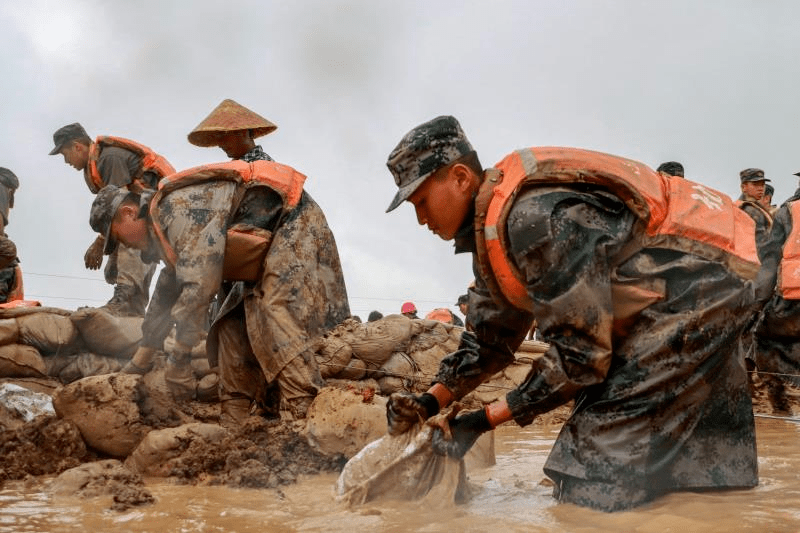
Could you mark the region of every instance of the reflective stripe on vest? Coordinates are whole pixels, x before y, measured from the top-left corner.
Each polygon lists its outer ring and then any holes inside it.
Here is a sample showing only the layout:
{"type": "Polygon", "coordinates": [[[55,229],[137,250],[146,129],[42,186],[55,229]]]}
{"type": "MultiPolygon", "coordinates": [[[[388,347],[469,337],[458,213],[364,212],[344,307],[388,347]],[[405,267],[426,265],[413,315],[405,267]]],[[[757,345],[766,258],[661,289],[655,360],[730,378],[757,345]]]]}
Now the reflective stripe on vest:
{"type": "Polygon", "coordinates": [[[745,212],[735,207],[728,196],[715,190],[679,177],[658,173],[639,162],[598,152],[571,148],[545,147],[517,150],[494,166],[502,172],[502,181],[495,186],[486,212],[483,232],[490,269],[503,296],[514,306],[529,311],[532,304],[522,277],[507,254],[506,219],[517,194],[524,185],[565,184],[585,183],[602,186],[623,200],[628,208],[645,224],[643,247],[667,248],[686,252],[723,263],[743,278],[753,279],[759,267],[755,241],[755,223],[745,212]]]}
{"type": "Polygon", "coordinates": [[[159,202],[170,192],[186,186],[198,184],[209,181],[231,181],[242,185],[246,188],[258,186],[268,186],[282,197],[284,210],[290,210],[296,207],[301,197],[306,176],[288,166],[272,161],[264,161],[260,160],[249,163],[239,160],[231,162],[203,165],[185,170],[162,179],[158,185],[158,189],[150,204],[150,212],[153,228],[160,243],[165,261],[174,268],[177,262],[177,255],[169,243],[163,230],[158,223],[159,202]]]}
{"type": "Polygon", "coordinates": [[[97,168],[97,161],[103,148],[110,146],[122,148],[130,151],[141,157],[141,168],[133,178],[128,188],[135,192],[141,192],[141,189],[151,188],[140,179],[146,171],[157,175],[159,179],[175,173],[174,167],[162,156],[146,146],[129,139],[110,136],[98,136],[95,141],[90,147],[88,160],[89,178],[87,184],[92,192],[96,194],[104,185],[102,178],[97,168]]]}
{"type": "Polygon", "coordinates": [[[778,282],[779,290],[783,298],[789,300],[800,300],[800,200],[791,202],[789,206],[790,217],[792,222],[792,228],[784,244],[782,258],[780,266],[780,273],[778,282]]]}

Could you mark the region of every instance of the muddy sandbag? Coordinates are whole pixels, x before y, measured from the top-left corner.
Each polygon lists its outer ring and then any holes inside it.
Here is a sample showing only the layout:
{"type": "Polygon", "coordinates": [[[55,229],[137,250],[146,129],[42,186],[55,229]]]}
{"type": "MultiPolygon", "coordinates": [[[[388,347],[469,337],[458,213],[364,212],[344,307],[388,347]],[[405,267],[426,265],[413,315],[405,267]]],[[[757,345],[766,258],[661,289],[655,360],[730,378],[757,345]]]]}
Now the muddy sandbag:
{"type": "Polygon", "coordinates": [[[84,464],[62,472],[50,485],[49,490],[56,494],[79,496],[83,498],[93,498],[105,496],[111,496],[111,509],[117,511],[123,511],[135,506],[153,503],[155,499],[145,487],[143,481],[139,475],[127,469],[120,461],[109,459],[84,464]]]}
{"type": "MultiPolygon", "coordinates": [[[[418,372],[419,368],[415,363],[413,358],[407,354],[402,352],[395,352],[391,356],[381,367],[375,374],[382,395],[388,396],[395,392],[408,391],[412,391],[417,389],[420,381],[418,372]]],[[[429,386],[430,376],[425,381],[429,386]]]]}
{"type": "Polygon", "coordinates": [[[330,387],[325,387],[319,392],[308,410],[304,433],[312,445],[323,453],[331,455],[339,453],[348,458],[352,457],[368,444],[385,434],[387,430],[386,413],[386,398],[374,395],[374,390],[367,388],[360,390],[356,388],[348,390],[330,387]]]}
{"type": "Polygon", "coordinates": [[[200,423],[191,423],[177,427],[150,431],[137,446],[125,462],[125,466],[133,471],[145,476],[165,477],[169,476],[173,468],[173,460],[187,450],[192,442],[200,441],[216,447],[228,433],[226,429],[216,424],[200,423]]]}
{"type": "Polygon", "coordinates": [[[0,404],[10,412],[13,413],[25,422],[29,422],[38,417],[43,416],[51,416],[55,414],[53,408],[51,396],[47,394],[36,392],[15,384],[8,383],[0,384],[0,404]]]}
{"type": "Polygon", "coordinates": [[[145,387],[141,376],[117,373],[84,378],[63,387],[54,394],[53,403],[57,416],[75,423],[88,445],[113,457],[125,457],[131,453],[147,433],[157,427],[179,426],[182,422],[180,414],[170,397],[162,392],[145,387]]]}
{"type": "Polygon", "coordinates": [[[20,316],[15,319],[19,329],[19,343],[34,347],[44,354],[48,354],[74,350],[80,346],[78,331],[69,317],[59,313],[52,313],[43,311],[20,316]]]}
{"type": "Polygon", "coordinates": [[[0,345],[15,344],[19,342],[19,327],[15,318],[4,318],[0,320],[0,345]]]}
{"type": "Polygon", "coordinates": [[[325,379],[336,376],[347,366],[351,359],[352,355],[352,351],[351,346],[340,337],[336,336],[330,336],[323,340],[320,347],[315,354],[321,375],[325,379]]]}
{"type": "Polygon", "coordinates": [[[39,352],[35,347],[19,344],[9,344],[4,346],[0,346],[0,377],[46,377],[46,365],[44,360],[39,352]]]}
{"type": "Polygon", "coordinates": [[[376,368],[383,364],[390,357],[393,352],[403,350],[419,327],[414,321],[402,315],[389,315],[376,321],[360,324],[348,335],[342,336],[343,340],[350,345],[353,356],[371,364],[376,368]]]}
{"type": "Polygon", "coordinates": [[[459,460],[437,454],[432,447],[433,424],[440,423],[445,414],[440,414],[398,436],[386,435],[364,447],[360,452],[347,462],[335,485],[336,500],[352,505],[358,505],[379,499],[410,500],[423,500],[425,506],[440,506],[464,502],[469,495],[466,480],[465,464],[463,459],[459,460]]]}
{"type": "Polygon", "coordinates": [[[118,317],[100,308],[86,307],[72,313],[71,320],[79,332],[84,343],[90,352],[122,358],[132,356],[142,339],[141,326],[144,318],[138,317],[118,317]]]}

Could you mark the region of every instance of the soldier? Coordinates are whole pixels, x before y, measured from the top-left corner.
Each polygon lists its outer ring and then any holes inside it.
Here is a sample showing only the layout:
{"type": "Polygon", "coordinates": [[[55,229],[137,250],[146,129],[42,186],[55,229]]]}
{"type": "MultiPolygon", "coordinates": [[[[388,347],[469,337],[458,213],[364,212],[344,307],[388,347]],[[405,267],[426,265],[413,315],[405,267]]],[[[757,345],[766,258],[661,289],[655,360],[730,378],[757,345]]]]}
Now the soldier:
{"type": "Polygon", "coordinates": [[[764,194],[761,201],[761,205],[767,209],[773,218],[779,207],[773,204],[774,188],[771,184],[766,184],[765,187],[764,194]]]}
{"type": "Polygon", "coordinates": [[[188,135],[188,139],[191,144],[202,147],[219,146],[232,159],[250,162],[258,160],[273,161],[271,157],[265,153],[260,145],[256,145],[254,139],[269,134],[277,129],[276,125],[252,111],[230,99],[225,99],[188,135]]]}
{"type": "Polygon", "coordinates": [[[106,253],[112,253],[118,242],[137,249],[147,261],[164,261],[142,328],[143,340],[131,363],[146,370],[155,352],[164,348],[163,341],[175,324],[175,345],[168,358],[164,377],[175,399],[190,400],[197,391],[190,364],[192,348],[203,338],[206,311],[212,298],[222,288],[221,306],[206,342],[211,366],[219,365],[222,424],[230,427],[244,420],[252,410],[266,406],[267,386],[275,382],[280,390],[282,411],[289,417],[302,418],[323,382],[314,355],[313,342],[349,316],[349,307],[336,244],[322,211],[302,186],[306,177],[288,166],[269,161],[235,161],[193,168],[171,176],[152,198],[108,186],[97,195],[92,207],[91,226],[106,237],[106,253]]]}
{"type": "Polygon", "coordinates": [[[9,222],[10,209],[14,208],[14,195],[19,185],[19,181],[16,175],[9,169],[0,167],[0,306],[10,307],[13,302],[21,302],[24,296],[22,275],[15,243],[7,236],[5,229],[9,222]]]}
{"type": "Polygon", "coordinates": [[[764,194],[766,182],[771,181],[765,177],[764,170],[756,168],[750,168],[740,171],[740,179],[741,195],[735,203],[755,221],[755,238],[759,251],[764,247],[769,237],[772,225],[772,216],[767,208],[764,207],[761,202],[764,194]]]}
{"type": "Polygon", "coordinates": [[[558,500],[610,511],[634,507],[669,491],[751,487],[758,483],[754,421],[746,374],[741,357],[730,349],[754,312],[754,278],[759,267],[752,235],[753,222],[726,195],[684,179],[655,172],[641,163],[605,154],[570,148],[536,148],[517,150],[486,171],[455,118],[444,115],[413,128],[390,154],[387,164],[399,189],[387,212],[407,200],[414,205],[418,222],[445,240],[455,240],[456,253],[472,252],[476,286],[469,290],[468,320],[476,334],[464,333],[458,350],[444,358],[431,388],[421,395],[395,393],[386,408],[390,434],[397,434],[463,396],[510,363],[535,317],[549,350],[534,362],[526,379],[502,401],[450,420],[451,440],[438,429],[434,434],[434,448],[453,457],[463,456],[480,434],[509,420],[527,426],[539,415],[574,399],[575,408],[556,441],[545,466],[558,500]],[[667,199],[666,189],[680,193],[667,199]]]}
{"type": "Polygon", "coordinates": [[[682,164],[678,162],[672,161],[661,163],[657,169],[658,172],[663,172],[672,176],[684,177],[684,168],[682,164]]]}
{"type": "MultiPolygon", "coordinates": [[[[153,190],[161,178],[176,171],[166,159],[149,148],[134,141],[118,137],[101,136],[93,141],[79,122],[60,127],[53,135],[55,147],[50,151],[50,155],[62,154],[65,162],[83,173],[86,184],[92,193],[97,194],[105,185],[114,185],[139,193],[145,190],[153,190]]],[[[112,313],[121,316],[143,316],[149,299],[149,289],[155,266],[143,264],[138,252],[120,245],[108,259],[104,273],[107,283],[115,286],[113,296],[103,307],[112,313]]],[[[96,270],[101,267],[105,242],[100,234],[86,252],[84,257],[86,269],[96,270]]]]}

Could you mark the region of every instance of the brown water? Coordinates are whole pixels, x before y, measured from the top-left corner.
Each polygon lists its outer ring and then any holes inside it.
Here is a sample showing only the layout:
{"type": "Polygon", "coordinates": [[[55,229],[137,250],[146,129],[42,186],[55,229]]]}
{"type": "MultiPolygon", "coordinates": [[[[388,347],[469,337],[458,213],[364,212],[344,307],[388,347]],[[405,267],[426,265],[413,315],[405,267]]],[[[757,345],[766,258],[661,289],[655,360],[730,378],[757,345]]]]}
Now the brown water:
{"type": "Polygon", "coordinates": [[[747,531],[800,532],[800,423],[759,418],[757,424],[759,454],[760,484],[756,489],[713,493],[682,493],[669,495],[635,511],[607,514],[567,504],[555,504],[550,487],[540,483],[544,479],[542,467],[557,432],[541,428],[523,429],[509,425],[496,430],[497,465],[468,473],[474,497],[465,505],[443,505],[438,509],[422,508],[419,504],[383,502],[348,510],[334,502],[333,494],[334,474],[308,478],[281,491],[174,485],[151,479],[147,484],[157,503],[123,512],[110,511],[110,497],[86,500],[49,495],[39,482],[7,484],[0,492],[0,533],[11,532],[251,532],[355,532],[373,531],[396,532],[414,531],[438,533],[501,531],[552,532],[678,532],[682,533],[747,531]]]}

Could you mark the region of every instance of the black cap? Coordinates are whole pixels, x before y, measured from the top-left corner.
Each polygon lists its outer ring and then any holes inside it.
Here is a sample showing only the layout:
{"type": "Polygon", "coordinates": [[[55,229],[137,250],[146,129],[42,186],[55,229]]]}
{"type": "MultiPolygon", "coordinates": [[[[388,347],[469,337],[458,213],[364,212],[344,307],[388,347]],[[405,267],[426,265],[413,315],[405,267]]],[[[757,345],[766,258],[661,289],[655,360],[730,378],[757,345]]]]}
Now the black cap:
{"type": "Polygon", "coordinates": [[[91,139],[85,130],[78,122],[66,125],[60,128],[53,134],[53,138],[55,146],[49,153],[49,155],[55,155],[61,152],[62,148],[68,143],[74,140],[81,139],[91,139]]]}
{"type": "Polygon", "coordinates": [[[113,185],[107,185],[98,192],[92,204],[90,212],[90,225],[94,231],[104,236],[105,240],[104,254],[108,255],[115,250],[117,244],[110,233],[113,220],[119,207],[130,193],[127,189],[118,187],[113,185]]]}
{"type": "Polygon", "coordinates": [[[468,298],[469,300],[468,294],[464,294],[459,296],[457,302],[456,301],[456,306],[463,304],[468,304],[468,298]]]}
{"type": "Polygon", "coordinates": [[[13,172],[8,169],[4,167],[0,167],[0,184],[11,190],[16,190],[19,186],[19,181],[17,177],[13,172]]]}
{"type": "Polygon", "coordinates": [[[404,136],[388,157],[387,165],[399,189],[386,211],[391,211],[411,196],[427,177],[437,170],[474,151],[457,120],[451,116],[440,116],[414,128],[404,136]]]}
{"type": "Polygon", "coordinates": [[[740,171],[740,177],[741,183],[749,182],[768,181],[772,181],[764,177],[765,176],[763,169],[754,168],[748,168],[740,171]]]}
{"type": "Polygon", "coordinates": [[[669,161],[661,164],[657,169],[658,172],[663,172],[669,175],[674,176],[684,177],[684,168],[682,164],[678,162],[674,161],[669,161]]]}

